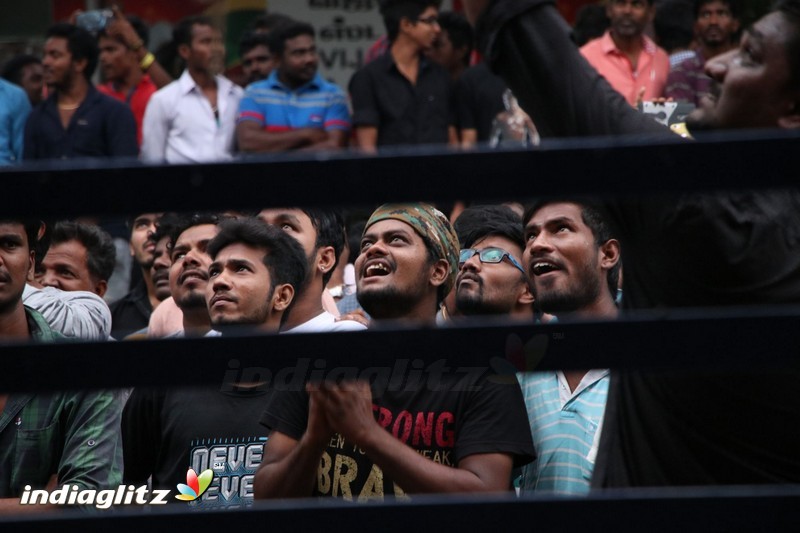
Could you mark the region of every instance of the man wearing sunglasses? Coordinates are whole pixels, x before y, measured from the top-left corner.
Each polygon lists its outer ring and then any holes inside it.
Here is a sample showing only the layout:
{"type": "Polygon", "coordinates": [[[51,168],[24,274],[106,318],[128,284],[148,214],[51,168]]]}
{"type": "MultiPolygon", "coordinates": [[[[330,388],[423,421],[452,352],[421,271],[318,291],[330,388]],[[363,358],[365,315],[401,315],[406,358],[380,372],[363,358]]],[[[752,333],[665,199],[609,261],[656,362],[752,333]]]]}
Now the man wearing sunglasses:
{"type": "MultiPolygon", "coordinates": [[[[552,202],[531,206],[524,215],[526,244],[523,260],[530,275],[537,306],[563,321],[574,319],[614,319],[618,312],[615,303],[620,267],[620,247],[618,241],[613,238],[601,213],[589,205],[571,202],[552,202]]],[[[609,373],[606,369],[520,373],[519,377],[528,411],[533,440],[538,454],[537,461],[523,467],[521,490],[563,494],[584,494],[588,492],[608,393],[609,373]]]]}
{"type": "Polygon", "coordinates": [[[521,218],[505,205],[471,207],[464,211],[455,222],[454,227],[462,246],[459,259],[459,269],[455,291],[455,305],[458,313],[469,316],[484,315],[502,315],[529,322],[533,321],[533,297],[527,272],[520,263],[525,245],[521,218]]]}

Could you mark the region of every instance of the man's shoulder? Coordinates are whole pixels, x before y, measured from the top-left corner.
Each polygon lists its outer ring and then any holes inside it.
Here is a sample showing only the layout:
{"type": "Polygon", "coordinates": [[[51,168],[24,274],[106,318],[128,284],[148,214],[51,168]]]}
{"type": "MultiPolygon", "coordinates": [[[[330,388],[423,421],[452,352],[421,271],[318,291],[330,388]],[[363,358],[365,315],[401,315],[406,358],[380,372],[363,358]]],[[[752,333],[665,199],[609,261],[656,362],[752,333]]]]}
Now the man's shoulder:
{"type": "Polygon", "coordinates": [[[43,316],[37,311],[27,306],[24,306],[26,317],[31,335],[31,339],[35,342],[46,343],[67,340],[65,336],[51,328],[43,316]]]}

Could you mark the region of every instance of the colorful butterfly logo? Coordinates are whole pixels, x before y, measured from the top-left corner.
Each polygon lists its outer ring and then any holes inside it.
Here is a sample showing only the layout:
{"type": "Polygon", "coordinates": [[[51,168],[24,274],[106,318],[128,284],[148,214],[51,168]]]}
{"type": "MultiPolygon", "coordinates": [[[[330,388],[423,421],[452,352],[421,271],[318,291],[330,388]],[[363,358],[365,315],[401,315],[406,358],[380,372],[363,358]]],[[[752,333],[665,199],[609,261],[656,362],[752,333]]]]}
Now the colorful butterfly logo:
{"type": "Polygon", "coordinates": [[[198,476],[194,470],[190,468],[187,473],[187,484],[180,483],[176,486],[180,494],[176,495],[177,499],[185,501],[193,501],[200,497],[207,489],[213,479],[213,471],[210,469],[205,470],[198,476]]]}

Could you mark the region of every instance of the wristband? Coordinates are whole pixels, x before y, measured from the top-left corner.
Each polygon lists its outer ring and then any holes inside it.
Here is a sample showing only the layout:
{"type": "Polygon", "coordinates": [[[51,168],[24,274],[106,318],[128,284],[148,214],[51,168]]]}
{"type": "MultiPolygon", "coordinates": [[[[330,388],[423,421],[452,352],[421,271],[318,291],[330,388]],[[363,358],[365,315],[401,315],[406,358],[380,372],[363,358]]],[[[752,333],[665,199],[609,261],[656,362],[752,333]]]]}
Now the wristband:
{"type": "Polygon", "coordinates": [[[140,67],[142,71],[147,71],[150,67],[155,61],[155,56],[149,51],[142,59],[140,63],[140,67]]]}

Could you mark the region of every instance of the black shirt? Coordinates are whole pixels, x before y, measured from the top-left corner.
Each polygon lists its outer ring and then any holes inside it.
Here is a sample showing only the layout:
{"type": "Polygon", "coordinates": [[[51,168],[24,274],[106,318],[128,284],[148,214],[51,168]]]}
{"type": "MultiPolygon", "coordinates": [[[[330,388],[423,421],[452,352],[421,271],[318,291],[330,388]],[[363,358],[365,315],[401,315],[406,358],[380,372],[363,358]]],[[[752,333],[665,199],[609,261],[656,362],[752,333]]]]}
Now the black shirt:
{"type": "Polygon", "coordinates": [[[24,160],[42,159],[66,159],[84,157],[137,156],[138,148],[135,120],[129,107],[113,98],[100,93],[90,84],[87,95],[73,115],[66,129],[62,125],[58,110],[56,91],[32,111],[26,123],[24,145],[24,160]]]}
{"type": "Polygon", "coordinates": [[[148,327],[150,317],[152,310],[144,281],[141,281],[132,291],[119,300],[113,303],[110,307],[112,319],[112,325],[111,336],[118,340],[122,340],[127,335],[148,327]]]}
{"type": "Polygon", "coordinates": [[[503,94],[507,88],[505,82],[499,77],[492,73],[485,63],[481,63],[466,70],[457,82],[455,90],[455,102],[458,128],[462,130],[467,129],[476,129],[478,142],[487,142],[490,137],[493,121],[500,112],[504,111],[503,94]]]}
{"type": "Polygon", "coordinates": [[[369,126],[378,128],[377,146],[432,143],[443,144],[448,143],[448,127],[455,123],[452,101],[452,82],[446,70],[424,58],[420,59],[417,81],[415,86],[398,70],[390,51],[360,69],[352,77],[349,87],[353,108],[353,123],[355,127],[369,126]]]}

